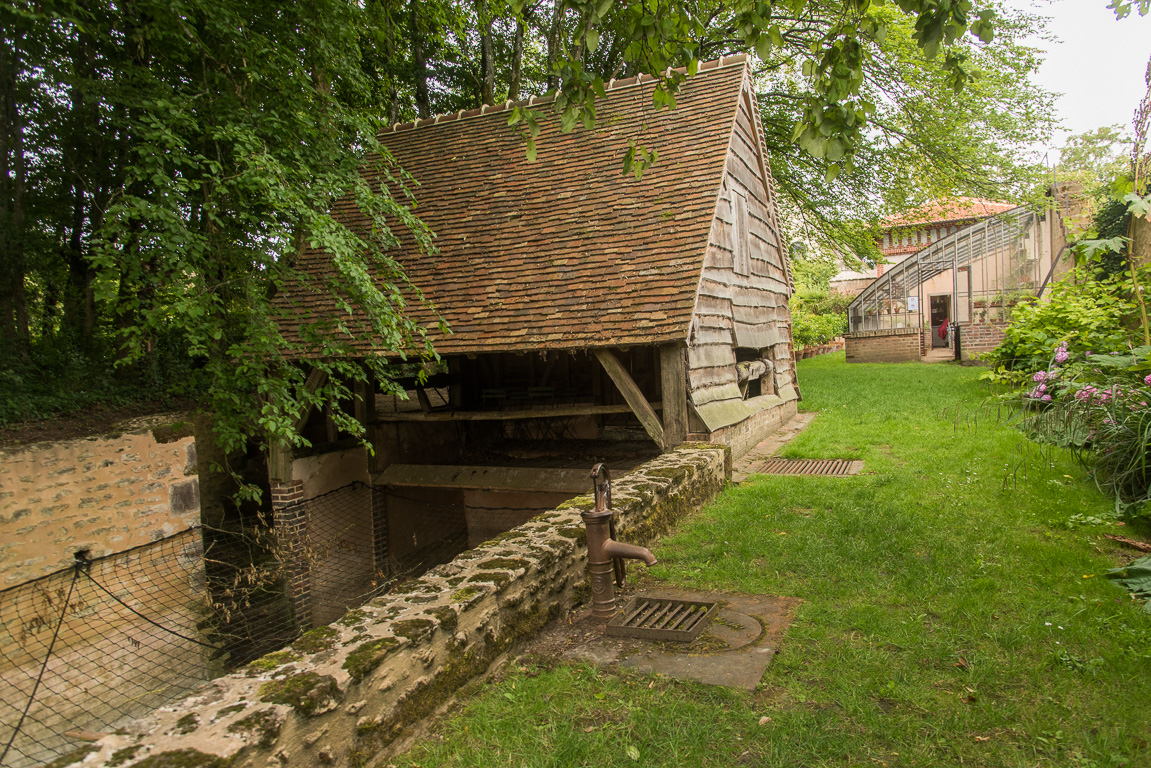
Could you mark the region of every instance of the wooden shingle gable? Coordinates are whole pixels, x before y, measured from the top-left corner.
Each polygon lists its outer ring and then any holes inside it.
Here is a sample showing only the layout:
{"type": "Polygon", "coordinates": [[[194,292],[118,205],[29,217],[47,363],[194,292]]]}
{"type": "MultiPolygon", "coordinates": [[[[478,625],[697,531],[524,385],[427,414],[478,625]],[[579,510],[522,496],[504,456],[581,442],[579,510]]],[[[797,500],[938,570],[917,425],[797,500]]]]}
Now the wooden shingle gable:
{"type": "Polygon", "coordinates": [[[724,175],[720,182],[705,261],[698,286],[687,363],[691,404],[703,427],[710,431],[742,421],[765,407],[795,399],[788,299],[792,291],[791,272],[784,238],[780,228],[774,188],[769,171],[750,80],[746,73],[730,133],[724,175]],[[768,393],[749,402],[741,389],[737,362],[750,357],[769,360],[771,372],[764,385],[768,393]]]}

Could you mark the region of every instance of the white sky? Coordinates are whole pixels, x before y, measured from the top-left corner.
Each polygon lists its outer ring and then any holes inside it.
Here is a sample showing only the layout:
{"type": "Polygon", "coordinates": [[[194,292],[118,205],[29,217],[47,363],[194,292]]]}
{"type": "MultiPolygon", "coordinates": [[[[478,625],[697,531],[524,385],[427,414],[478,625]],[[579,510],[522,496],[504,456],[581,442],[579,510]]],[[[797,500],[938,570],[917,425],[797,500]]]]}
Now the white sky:
{"type": "Polygon", "coordinates": [[[1064,127],[1053,140],[1053,147],[1061,146],[1066,136],[1106,125],[1121,124],[1129,131],[1134,110],[1146,90],[1144,75],[1151,49],[1151,15],[1140,17],[1136,11],[1120,21],[1107,6],[1109,0],[1007,0],[1011,6],[1035,10],[1051,19],[1047,29],[1058,41],[1033,40],[1033,45],[1046,51],[1046,60],[1034,80],[1045,89],[1060,94],[1057,103],[1058,116],[1064,127]]]}

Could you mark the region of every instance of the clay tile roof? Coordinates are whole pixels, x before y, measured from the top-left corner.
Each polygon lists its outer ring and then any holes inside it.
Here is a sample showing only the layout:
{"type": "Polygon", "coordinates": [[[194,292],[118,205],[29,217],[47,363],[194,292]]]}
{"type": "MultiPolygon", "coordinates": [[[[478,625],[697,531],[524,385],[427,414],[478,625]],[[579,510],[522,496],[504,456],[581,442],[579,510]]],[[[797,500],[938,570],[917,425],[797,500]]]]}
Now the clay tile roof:
{"type": "MultiPolygon", "coordinates": [[[[417,214],[436,235],[437,256],[421,256],[408,234],[395,228],[405,243],[392,253],[449,324],[453,333],[442,336],[422,314],[436,349],[443,354],[650,344],[686,340],[746,68],[743,55],[704,64],[696,76],[685,79],[674,110],[653,109],[651,77],[614,82],[596,103],[596,128],[561,134],[558,117],[543,98],[531,102],[544,105],[536,162],[528,162],[517,130],[507,125],[509,104],[422,120],[387,130],[380,138],[401,167],[416,179],[417,214]],[[659,153],[658,161],[638,180],[620,173],[629,138],[659,153]]],[[[318,313],[333,314],[332,302],[297,286],[277,299],[318,313]]],[[[303,268],[318,276],[330,269],[327,254],[309,251],[303,258],[303,268]]],[[[337,206],[337,215],[358,218],[350,205],[337,206]]]]}
{"type": "Polygon", "coordinates": [[[1007,211],[1017,206],[1014,204],[975,198],[960,197],[951,200],[933,201],[900,214],[885,218],[882,223],[884,228],[889,228],[939,224],[961,221],[971,221],[986,218],[1007,211]]]}

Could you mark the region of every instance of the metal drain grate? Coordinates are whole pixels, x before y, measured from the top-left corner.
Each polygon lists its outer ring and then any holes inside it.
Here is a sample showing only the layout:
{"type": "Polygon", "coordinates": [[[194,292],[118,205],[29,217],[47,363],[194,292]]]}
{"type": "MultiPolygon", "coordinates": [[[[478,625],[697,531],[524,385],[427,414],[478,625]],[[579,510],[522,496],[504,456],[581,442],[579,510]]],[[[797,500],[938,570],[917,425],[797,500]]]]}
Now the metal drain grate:
{"type": "Polygon", "coordinates": [[[819,460],[785,459],[776,458],[770,459],[755,467],[754,471],[761,474],[782,475],[849,476],[859,474],[863,466],[863,461],[843,460],[819,460]]]}
{"type": "Polygon", "coordinates": [[[621,613],[609,622],[606,628],[607,635],[634,637],[643,639],[690,642],[699,636],[718,609],[718,602],[707,602],[637,597],[631,600],[621,613]]]}

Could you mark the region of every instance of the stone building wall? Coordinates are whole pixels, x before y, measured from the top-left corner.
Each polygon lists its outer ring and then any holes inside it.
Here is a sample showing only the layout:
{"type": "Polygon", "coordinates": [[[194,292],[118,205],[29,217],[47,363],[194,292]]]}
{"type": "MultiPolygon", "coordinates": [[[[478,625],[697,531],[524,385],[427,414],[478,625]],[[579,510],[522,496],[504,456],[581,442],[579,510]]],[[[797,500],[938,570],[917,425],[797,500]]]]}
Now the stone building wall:
{"type": "Polygon", "coordinates": [[[93,557],[110,555],[175,534],[201,522],[195,443],[190,422],[174,430],[171,425],[121,434],[0,449],[0,588],[10,587],[70,566],[77,550],[88,549],[93,557]]]}
{"type": "MultiPolygon", "coordinates": [[[[595,506],[588,495],[567,502],[364,605],[331,624],[313,629],[291,645],[213,682],[179,704],[165,708],[92,745],[91,754],[77,754],[86,766],[130,766],[146,759],[152,764],[210,765],[343,766],[380,764],[390,746],[451,698],[461,686],[485,674],[522,641],[587,597],[586,549],[579,511],[595,506]]],[[[685,514],[713,499],[730,477],[729,450],[716,445],[686,444],[647,463],[612,484],[620,540],[647,545],[685,514]]]]}
{"type": "Polygon", "coordinates": [[[211,677],[210,662],[199,631],[208,608],[201,535],[196,445],[189,424],[132,429],[126,433],[0,449],[0,742],[7,742],[35,688],[35,696],[5,762],[18,768],[46,763],[61,751],[74,747],[65,732],[112,730],[121,723],[185,694],[211,677]]]}

